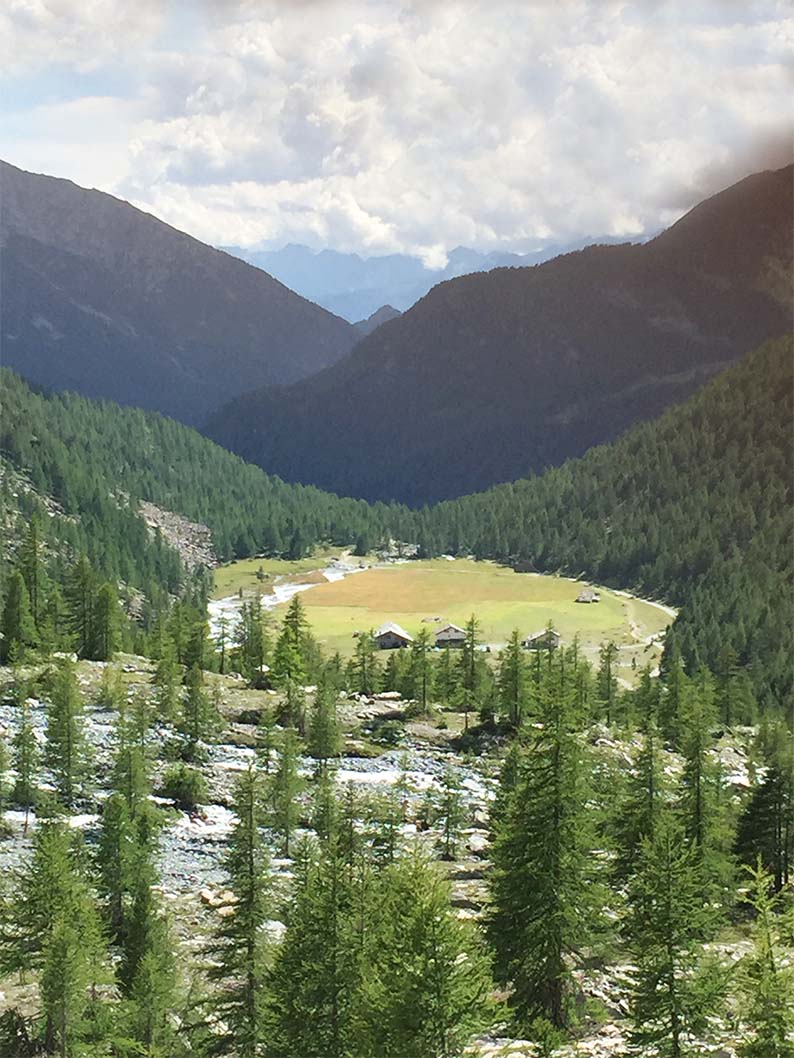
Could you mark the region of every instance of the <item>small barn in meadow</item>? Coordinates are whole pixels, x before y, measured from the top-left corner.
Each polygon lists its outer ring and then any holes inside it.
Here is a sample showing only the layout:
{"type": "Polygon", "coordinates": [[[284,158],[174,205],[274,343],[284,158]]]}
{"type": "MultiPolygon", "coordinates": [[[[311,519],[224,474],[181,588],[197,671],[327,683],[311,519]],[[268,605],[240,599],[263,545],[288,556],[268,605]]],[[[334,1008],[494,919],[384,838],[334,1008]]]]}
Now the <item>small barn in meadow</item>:
{"type": "Polygon", "coordinates": [[[601,598],[600,593],[590,588],[583,588],[580,592],[575,601],[578,603],[590,604],[600,602],[601,598]]]}
{"type": "Polygon", "coordinates": [[[413,641],[413,637],[400,626],[393,622],[386,622],[373,632],[373,638],[380,649],[392,649],[408,647],[413,641]]]}
{"type": "Polygon", "coordinates": [[[524,648],[528,650],[553,650],[560,646],[561,640],[560,633],[553,629],[545,628],[526,637],[523,642],[524,648]]]}
{"type": "Polygon", "coordinates": [[[466,631],[458,626],[450,623],[445,625],[436,632],[435,637],[435,644],[439,647],[447,647],[458,648],[464,645],[466,638],[466,631]]]}

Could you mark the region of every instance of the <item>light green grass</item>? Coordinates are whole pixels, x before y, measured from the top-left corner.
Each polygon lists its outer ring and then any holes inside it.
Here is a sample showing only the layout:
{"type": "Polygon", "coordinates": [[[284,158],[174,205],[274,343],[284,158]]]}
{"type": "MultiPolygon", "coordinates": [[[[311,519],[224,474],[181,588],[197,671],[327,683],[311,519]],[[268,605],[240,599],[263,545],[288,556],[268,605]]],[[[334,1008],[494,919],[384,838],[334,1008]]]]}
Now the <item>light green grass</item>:
{"type": "Polygon", "coordinates": [[[658,608],[641,600],[627,599],[602,589],[600,603],[587,605],[574,602],[583,584],[565,578],[518,573],[488,562],[433,560],[401,564],[354,574],[342,581],[321,584],[300,596],[316,636],[329,649],[349,656],[355,647],[354,632],[367,631],[386,621],[396,621],[414,636],[425,626],[432,632],[439,625],[422,621],[437,616],[463,626],[473,612],[478,618],[484,643],[502,644],[517,627],[523,636],[553,623],[567,643],[577,634],[588,653],[608,639],[624,646],[623,657],[626,664],[638,653],[637,666],[655,662],[658,651],[639,644],[637,640],[663,631],[672,620],[658,608]]]}
{"type": "Polygon", "coordinates": [[[322,568],[335,558],[339,558],[342,553],[341,549],[332,549],[320,550],[308,557],[299,560],[273,559],[269,558],[263,559],[254,558],[236,561],[217,568],[214,572],[214,585],[213,598],[217,599],[236,594],[241,588],[244,592],[269,591],[276,578],[286,578],[310,573],[322,568]],[[265,582],[260,582],[256,575],[260,567],[266,576],[265,582]]]}

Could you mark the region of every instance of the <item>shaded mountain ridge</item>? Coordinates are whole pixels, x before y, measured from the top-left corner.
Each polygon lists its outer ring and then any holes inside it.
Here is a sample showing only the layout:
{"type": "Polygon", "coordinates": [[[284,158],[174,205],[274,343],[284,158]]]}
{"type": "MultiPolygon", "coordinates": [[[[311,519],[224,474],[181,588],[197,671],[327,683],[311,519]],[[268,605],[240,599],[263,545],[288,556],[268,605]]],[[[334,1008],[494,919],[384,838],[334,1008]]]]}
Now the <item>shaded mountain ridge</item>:
{"type": "Polygon", "coordinates": [[[360,335],[350,324],[292,292],[272,277],[230,255],[206,245],[125,202],[99,191],[88,191],[67,180],[32,174],[0,161],[0,266],[2,286],[2,362],[35,382],[157,410],[194,424],[203,420],[220,402],[264,384],[290,383],[330,365],[349,351],[360,335]]]}
{"type": "Polygon", "coordinates": [[[649,419],[688,396],[706,379],[762,341],[790,331],[790,307],[785,289],[791,271],[792,167],[756,174],[703,202],[655,240],[643,245],[593,246],[531,268],[500,269],[443,282],[406,313],[364,338],[348,357],[318,375],[290,387],[251,393],[220,410],[206,428],[211,437],[281,477],[368,499],[396,499],[416,505],[471,492],[554,465],[617,436],[634,422],[649,419]]]}

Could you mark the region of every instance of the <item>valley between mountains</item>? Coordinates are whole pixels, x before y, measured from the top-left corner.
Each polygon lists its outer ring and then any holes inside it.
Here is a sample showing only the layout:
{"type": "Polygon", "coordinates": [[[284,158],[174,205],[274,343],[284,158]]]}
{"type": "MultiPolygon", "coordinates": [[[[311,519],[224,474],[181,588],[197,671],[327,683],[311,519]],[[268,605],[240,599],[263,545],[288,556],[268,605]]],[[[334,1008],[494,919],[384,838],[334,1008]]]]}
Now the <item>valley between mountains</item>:
{"type": "Polygon", "coordinates": [[[618,1058],[790,1058],[794,1051],[794,522],[794,344],[790,332],[792,168],[760,172],[711,197],[648,243],[591,247],[538,264],[454,277],[399,314],[384,312],[366,335],[268,276],[111,197],[4,165],[2,410],[0,438],[0,1058],[618,1058]]]}

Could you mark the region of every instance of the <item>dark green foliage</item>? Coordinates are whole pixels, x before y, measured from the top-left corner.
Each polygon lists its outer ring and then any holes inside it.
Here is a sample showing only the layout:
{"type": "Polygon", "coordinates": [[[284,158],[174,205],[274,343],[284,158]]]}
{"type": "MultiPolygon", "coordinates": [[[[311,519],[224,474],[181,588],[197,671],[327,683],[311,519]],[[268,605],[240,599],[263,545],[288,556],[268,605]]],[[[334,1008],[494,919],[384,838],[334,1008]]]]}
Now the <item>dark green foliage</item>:
{"type": "Polygon", "coordinates": [[[418,853],[398,856],[373,875],[358,854],[348,861],[343,842],[324,842],[322,852],[302,867],[284,941],[277,954],[271,977],[271,1048],[276,1058],[451,1058],[486,1017],[490,983],[485,956],[472,931],[455,919],[450,908],[448,887],[418,853]]]}
{"type": "Polygon", "coordinates": [[[15,572],[10,579],[6,596],[2,619],[2,640],[0,640],[0,660],[6,663],[22,659],[26,651],[35,647],[38,642],[38,634],[31,610],[27,587],[21,573],[15,572]]]}
{"type": "Polygon", "coordinates": [[[527,666],[518,630],[514,630],[505,649],[499,657],[498,694],[500,710],[512,727],[517,728],[524,719],[527,701],[528,687],[527,666]]]}
{"type": "Polygon", "coordinates": [[[52,673],[50,700],[47,711],[46,741],[44,751],[44,764],[52,773],[58,798],[64,806],[71,808],[84,790],[88,776],[89,754],[84,732],[83,704],[78,687],[74,666],[69,660],[62,660],[52,673]]]}
{"type": "Polygon", "coordinates": [[[710,1014],[717,1008],[725,988],[725,978],[719,967],[703,958],[700,938],[713,931],[714,915],[704,894],[697,853],[670,811],[664,811],[657,820],[652,837],[643,840],[634,877],[630,887],[630,913],[626,927],[628,942],[635,965],[630,992],[632,1026],[631,1040],[641,1048],[653,1047],[662,1058],[681,1058],[698,1053],[686,1045],[687,1034],[705,1031],[710,1014]]]}
{"type": "Polygon", "coordinates": [[[392,533],[404,539],[407,512],[333,496],[311,487],[286,484],[235,457],[188,428],[159,415],[62,393],[48,395],[36,392],[11,371],[3,370],[0,380],[4,402],[0,441],[0,450],[17,468],[23,468],[40,492],[53,496],[76,522],[60,518],[41,529],[46,538],[53,532],[76,553],[84,552],[102,580],[120,579],[148,593],[154,586],[178,594],[185,576],[177,557],[158,535],[151,536],[137,512],[137,502],[144,499],[211,527],[215,549],[222,560],[270,550],[275,538],[302,552],[321,541],[352,542],[361,531],[379,539],[392,533]]]}
{"type": "Polygon", "coordinates": [[[324,678],[317,690],[309,724],[307,748],[309,754],[317,760],[321,771],[325,771],[329,762],[340,755],[342,747],[342,736],[336,712],[336,689],[324,678]]]}
{"type": "Polygon", "coordinates": [[[542,726],[523,730],[506,764],[503,788],[492,819],[494,835],[492,850],[493,870],[490,878],[492,906],[487,928],[496,952],[496,970],[500,980],[513,982],[511,1001],[520,1024],[527,1027],[536,1017],[543,1017],[559,1028],[568,1025],[573,991],[569,961],[587,940],[597,919],[601,894],[593,878],[593,851],[595,840],[590,817],[587,756],[579,734],[575,709],[577,664],[570,651],[559,650],[550,655],[535,691],[536,712],[542,726]]]}
{"type": "Polygon", "coordinates": [[[376,878],[371,892],[372,923],[364,941],[365,961],[361,974],[364,1033],[359,1053],[372,1058],[452,1058],[459,1054],[469,1035],[487,1020],[490,977],[484,950],[471,929],[456,920],[451,912],[449,887],[436,870],[416,851],[396,858],[376,878]]]}
{"type": "Polygon", "coordinates": [[[282,855],[289,857],[290,853],[290,841],[294,830],[298,822],[300,807],[297,799],[304,785],[298,771],[300,742],[297,732],[291,728],[283,730],[278,749],[278,762],[269,784],[269,796],[272,814],[272,825],[279,837],[282,855]]]}
{"type": "Polygon", "coordinates": [[[759,860],[754,869],[749,867],[749,892],[746,899],[755,913],[754,934],[754,950],[741,961],[739,968],[739,980],[744,1008],[743,1012],[747,1030],[747,1037],[738,1050],[741,1058],[792,1058],[794,1054],[794,968],[785,965],[780,943],[781,924],[779,895],[771,895],[773,879],[763,868],[759,860]]]}
{"type": "Polygon", "coordinates": [[[11,797],[15,803],[26,808],[32,807],[36,800],[38,768],[40,756],[34,730],[32,726],[27,698],[27,687],[23,684],[17,684],[17,725],[12,740],[12,760],[16,777],[11,797]]]}
{"type": "Polygon", "coordinates": [[[267,860],[260,833],[261,793],[256,772],[250,769],[237,783],[234,806],[237,821],[230,838],[225,864],[230,886],[235,896],[232,914],[220,921],[208,950],[213,959],[212,978],[221,983],[213,1010],[225,1028],[211,1048],[211,1053],[222,1055],[233,1053],[241,1058],[256,1058],[261,1052],[263,1012],[267,950],[264,934],[269,902],[267,860]]]}
{"type": "Polygon", "coordinates": [[[207,787],[206,782],[200,770],[183,763],[177,763],[167,770],[162,780],[160,792],[164,796],[172,799],[186,811],[192,811],[199,805],[206,802],[207,794],[207,787]]]}
{"type": "Polygon", "coordinates": [[[745,865],[751,868],[760,857],[763,868],[770,872],[776,892],[780,892],[790,880],[794,871],[794,750],[791,732],[782,724],[774,733],[765,761],[766,773],[753,789],[739,819],[734,850],[745,865]]]}
{"type": "Polygon", "coordinates": [[[794,583],[791,509],[793,494],[791,423],[794,414],[793,343],[788,339],[764,345],[655,422],[633,428],[621,439],[542,475],[442,504],[417,516],[419,543],[432,536],[442,550],[525,564],[540,571],[562,571],[669,600],[682,608],[667,644],[668,660],[678,649],[692,672],[702,663],[717,669],[720,656],[729,646],[739,667],[745,669],[762,706],[783,704],[792,690],[792,629],[794,625],[794,583]]]}
{"type": "Polygon", "coordinates": [[[654,718],[650,717],[646,722],[642,747],[628,780],[626,789],[616,808],[613,828],[616,848],[613,875],[618,882],[625,882],[636,869],[637,859],[643,840],[652,839],[656,823],[663,809],[666,795],[664,775],[662,769],[660,739],[654,718]]]}
{"type": "Polygon", "coordinates": [[[206,691],[202,671],[196,664],[186,671],[185,679],[186,691],[179,721],[179,730],[186,739],[185,754],[187,760],[195,760],[200,750],[200,744],[209,741],[217,730],[220,720],[218,711],[206,691]]]}

